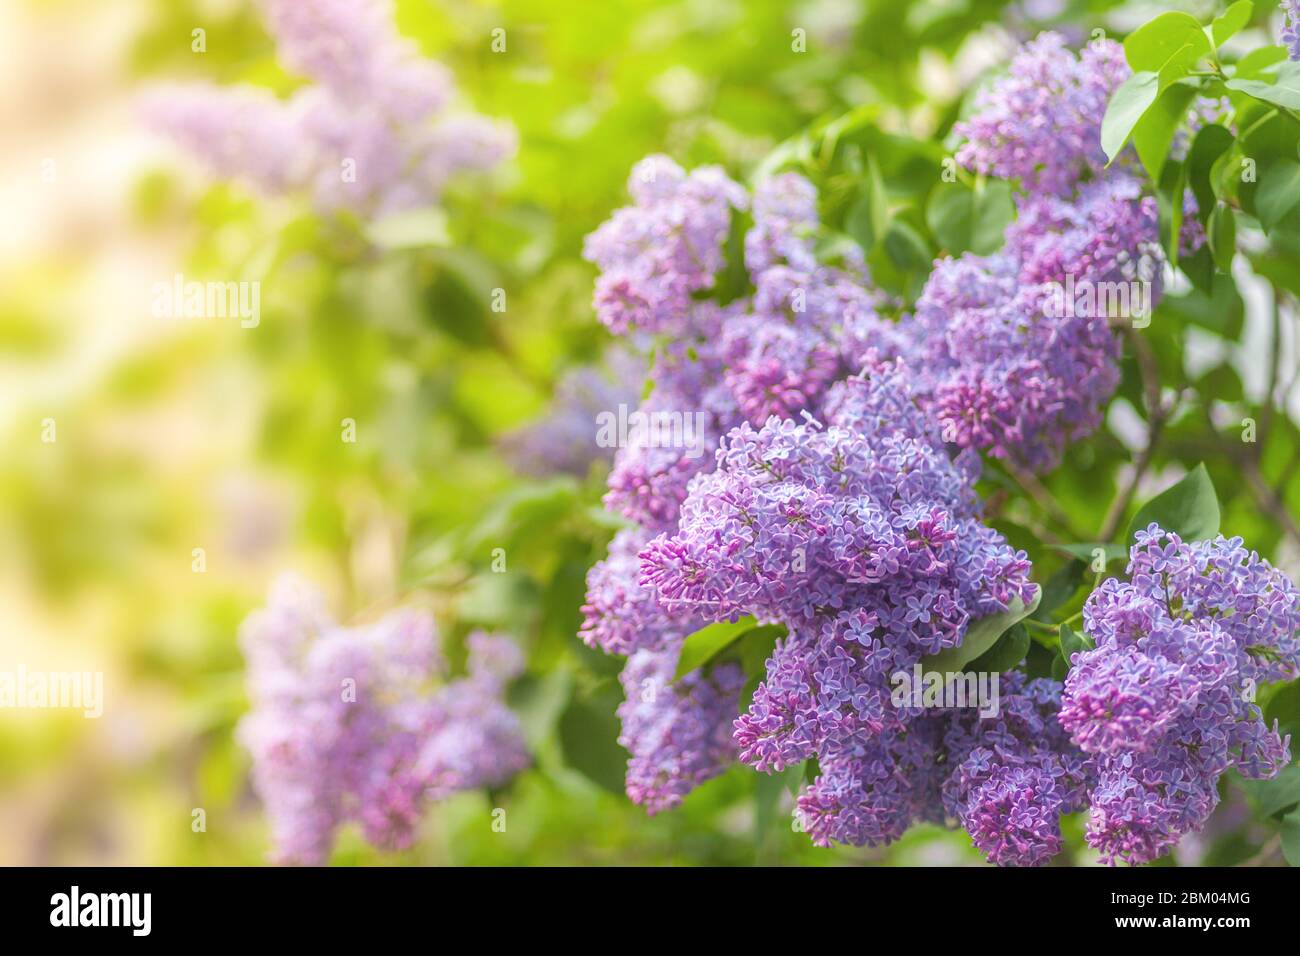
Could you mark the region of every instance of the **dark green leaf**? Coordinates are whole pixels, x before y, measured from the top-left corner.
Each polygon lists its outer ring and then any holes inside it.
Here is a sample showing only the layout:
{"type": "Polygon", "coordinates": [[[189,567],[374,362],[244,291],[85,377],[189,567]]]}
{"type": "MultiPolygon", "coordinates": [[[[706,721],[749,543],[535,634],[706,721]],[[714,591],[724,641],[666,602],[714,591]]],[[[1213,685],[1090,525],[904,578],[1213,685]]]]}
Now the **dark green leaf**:
{"type": "Polygon", "coordinates": [[[1093,649],[1094,645],[1090,639],[1083,633],[1077,632],[1066,623],[1061,623],[1058,632],[1061,656],[1068,666],[1074,654],[1093,649]]]}
{"type": "Polygon", "coordinates": [[[1220,523],[1220,510],[1216,493],[1204,464],[1199,464],[1176,484],[1146,503],[1138,512],[1129,528],[1127,539],[1132,541],[1136,532],[1154,522],[1164,530],[1178,533],[1186,541],[1207,540],[1218,534],[1220,523]]]}
{"type": "Polygon", "coordinates": [[[754,616],[745,616],[734,622],[719,622],[709,625],[694,632],[687,637],[683,645],[674,677],[674,682],[698,669],[740,637],[758,626],[754,616]]]}
{"type": "Polygon", "coordinates": [[[1042,597],[1042,588],[1038,587],[1030,603],[1026,605],[1018,598],[1013,598],[1011,606],[1007,610],[990,615],[975,621],[969,625],[960,645],[926,656],[921,663],[924,671],[955,673],[964,670],[965,666],[989,650],[1006,631],[1036,609],[1042,597]]]}
{"type": "Polygon", "coordinates": [[[1300,201],[1300,164],[1292,160],[1281,160],[1270,166],[1263,174],[1254,198],[1256,215],[1265,230],[1270,230],[1282,220],[1300,201]]]}
{"type": "Polygon", "coordinates": [[[1002,673],[1016,667],[1025,657],[1030,645],[1030,639],[1027,629],[1021,624],[1015,624],[1002,635],[989,650],[970,663],[967,669],[981,673],[1002,673]]]}

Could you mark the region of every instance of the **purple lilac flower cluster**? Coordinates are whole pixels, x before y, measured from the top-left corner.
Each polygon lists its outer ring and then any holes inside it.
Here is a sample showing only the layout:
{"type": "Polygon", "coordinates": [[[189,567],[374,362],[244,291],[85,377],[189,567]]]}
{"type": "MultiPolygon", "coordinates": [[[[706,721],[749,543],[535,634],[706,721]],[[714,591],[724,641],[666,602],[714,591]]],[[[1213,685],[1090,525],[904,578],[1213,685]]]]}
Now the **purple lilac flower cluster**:
{"type": "Polygon", "coordinates": [[[1002,674],[998,717],[992,720],[981,719],[969,710],[952,710],[943,743],[951,773],[942,786],[942,802],[947,813],[957,818],[991,862],[1001,865],[1042,865],[1061,850],[1060,816],[1086,807],[1087,788],[1092,778],[1092,766],[1083,753],[1071,742],[1058,717],[1062,684],[1048,679],[1027,680],[1020,673],[1002,674]]]}
{"type": "Polygon", "coordinates": [[[722,663],[707,672],[696,671],[673,683],[673,677],[680,650],[680,639],[657,649],[642,649],[632,652],[620,677],[626,698],[617,711],[623,727],[618,742],[630,752],[625,784],[628,797],[651,814],[675,807],[695,787],[715,776],[734,760],[735,748],[730,731],[745,677],[738,664],[722,663]]]}
{"type": "Polygon", "coordinates": [[[743,264],[755,290],[724,305],[696,297],[715,288],[737,212],[750,208],[750,196],[719,170],[710,167],[687,173],[665,156],[651,156],[637,165],[628,182],[635,205],[619,210],[587,240],[586,256],[601,268],[595,295],[596,314],[611,330],[644,347],[658,345],[650,375],[655,387],[640,410],[648,414],[692,414],[701,417],[700,440],[685,448],[638,442],[618,451],[605,504],[641,525],[663,531],[674,527],[691,477],[714,466],[710,453],[727,431],[744,420],[759,426],[771,415],[790,417],[805,411],[816,414],[830,384],[859,369],[863,355],[872,347],[893,354],[903,350],[902,336],[877,314],[861,257],[840,269],[820,265],[813,254],[818,223],[815,190],[795,173],[776,176],[758,186],[752,201],[753,225],[744,236],[743,264]]]}
{"type": "Polygon", "coordinates": [[[217,176],[243,179],[267,193],[308,190],[321,210],[346,209],[374,217],[436,202],[450,177],[462,171],[491,169],[513,153],[516,135],[509,126],[472,113],[448,111],[455,89],[447,69],[421,56],[395,32],[386,0],[259,0],[284,67],[312,81],[282,101],[264,88],[188,83],[148,91],[141,107],[147,123],[204,161],[217,176]]]}
{"type": "Polygon", "coordinates": [[[781,175],[764,182],[751,197],[716,168],[687,173],[666,157],[653,156],[636,166],[628,183],[635,205],[619,211],[588,239],[587,256],[603,270],[596,292],[596,312],[610,329],[653,353],[650,394],[637,411],[647,415],[688,415],[698,427],[689,444],[655,443],[641,436],[617,450],[605,505],[636,523],[615,537],[607,558],[590,571],[581,638],[606,652],[631,655],[624,674],[630,702],[622,709],[624,746],[630,750],[628,794],[651,809],[672,805],[686,792],[723,769],[737,756],[730,725],[737,712],[739,671],[720,668],[669,685],[683,637],[719,616],[667,599],[640,582],[641,552],[657,534],[675,531],[693,479],[716,468],[715,450],[731,428],[761,426],[770,417],[820,411],[833,383],[858,368],[871,350],[902,351],[892,327],[877,316],[860,259],[839,270],[819,264],[813,252],[818,223],[815,191],[801,176],[781,175]],[[752,207],[753,225],[743,237],[743,264],[753,289],[724,304],[705,298],[725,265],[734,216],[752,207]],[[647,699],[633,698],[633,684],[654,679],[662,686],[647,699]]]}
{"type": "Polygon", "coordinates": [[[601,446],[597,421],[602,413],[616,415],[620,408],[634,407],[640,396],[640,381],[644,378],[645,365],[630,353],[616,350],[608,359],[608,369],[592,366],[581,366],[565,374],[558,382],[550,410],[546,416],[508,433],[501,440],[502,449],[518,471],[534,477],[563,474],[585,477],[595,462],[612,460],[615,448],[601,446]]]}
{"type": "MultiPolygon", "coordinates": [[[[1163,267],[1157,203],[1123,159],[1109,171],[1100,144],[1100,125],[1109,96],[1129,74],[1120,46],[1110,41],[1093,42],[1076,58],[1058,34],[1046,33],[1024,46],[1013,60],[1007,76],[977,98],[977,112],[955,128],[964,139],[956,160],[974,171],[1017,181],[1017,220],[1008,228],[1003,249],[989,256],[968,254],[938,261],[912,316],[902,324],[914,342],[919,397],[942,423],[944,439],[1041,472],[1055,466],[1066,442],[1086,436],[1100,426],[1102,406],[1119,384],[1119,343],[1108,322],[1115,317],[1137,320],[1149,315],[1162,289],[1163,267]]],[[[1190,250],[1201,239],[1195,217],[1189,215],[1182,242],[1190,250]]]]}
{"type": "Polygon", "coordinates": [[[266,607],[249,616],[241,632],[253,708],[238,727],[239,739],[252,755],[254,782],[270,816],[275,859],[282,863],[317,864],[327,861],[338,826],[355,821],[369,842],[387,849],[409,847],[425,805],[459,791],[502,783],[529,764],[519,723],[503,702],[504,686],[523,669],[522,652],[507,638],[480,633],[469,636],[468,676],[438,683],[445,670],[433,622],[427,615],[409,610],[398,610],[367,626],[339,627],[325,612],[321,594],[303,582],[288,577],[274,584],[266,607]]]}
{"type": "Polygon", "coordinates": [[[1280,5],[1284,13],[1284,20],[1281,32],[1281,40],[1286,45],[1290,59],[1300,61],[1300,0],[1282,0],[1280,5]]]}
{"type": "Polygon", "coordinates": [[[1090,767],[1084,755],[1069,740],[1056,718],[1062,685],[1049,679],[1027,680],[1021,673],[1002,674],[998,716],[983,720],[972,710],[953,708],[922,711],[846,751],[831,754],[819,762],[820,776],[797,800],[798,819],[816,844],[878,845],[899,838],[913,823],[957,821],[991,862],[1004,866],[1037,866],[1049,861],[1061,849],[1060,816],[1085,806],[1090,767]]]}
{"type": "Polygon", "coordinates": [[[1300,592],[1282,573],[1243,546],[1240,538],[1187,542],[1153,524],[1139,534],[1130,552],[1129,581],[1110,579],[1092,593],[1084,609],[1085,627],[1097,647],[1075,654],[1060,708],[1060,722],[1080,747],[1094,757],[1096,780],[1091,786],[1088,841],[1109,862],[1145,863],[1167,852],[1184,834],[1199,830],[1218,802],[1217,779],[1230,767],[1250,778],[1272,778],[1289,759],[1289,741],[1264,722],[1252,690],[1270,681],[1294,679],[1300,671],[1300,592]]]}

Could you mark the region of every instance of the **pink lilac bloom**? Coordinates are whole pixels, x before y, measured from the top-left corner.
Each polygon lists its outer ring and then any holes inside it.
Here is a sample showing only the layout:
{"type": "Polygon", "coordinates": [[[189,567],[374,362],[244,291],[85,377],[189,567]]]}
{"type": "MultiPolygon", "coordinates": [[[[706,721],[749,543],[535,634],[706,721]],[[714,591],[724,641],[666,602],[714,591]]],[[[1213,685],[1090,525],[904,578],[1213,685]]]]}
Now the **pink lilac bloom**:
{"type": "Polygon", "coordinates": [[[515,152],[515,134],[509,126],[478,115],[448,111],[455,89],[447,69],[426,59],[396,33],[389,4],[380,0],[264,0],[261,5],[282,62],[290,71],[312,81],[283,100],[257,88],[194,83],[159,86],[144,93],[141,108],[146,123],[198,158],[215,176],[243,180],[268,195],[307,191],[322,211],[345,209],[371,218],[437,202],[449,179],[461,172],[491,169],[515,152]]]}
{"type": "Polygon", "coordinates": [[[1244,547],[1240,538],[1187,542],[1153,524],[1139,533],[1130,551],[1129,580],[1109,579],[1093,592],[1084,609],[1085,630],[1097,647],[1075,654],[1062,699],[1060,722],[1077,745],[1093,757],[1097,777],[1090,790],[1087,840],[1107,862],[1146,863],[1168,852],[1184,834],[1199,831],[1218,803],[1218,778],[1231,767],[1252,780],[1271,778],[1289,761],[1289,739],[1265,723],[1251,690],[1273,681],[1294,679],[1300,671],[1300,592],[1284,574],[1244,547]]]}
{"type": "Polygon", "coordinates": [[[283,578],[272,587],[266,607],[251,614],[241,629],[252,709],[239,725],[237,736],[252,756],[254,784],[270,819],[276,862],[313,865],[327,862],[338,827],[355,822],[369,842],[386,850],[409,847],[426,805],[458,791],[501,784],[529,764],[518,720],[503,702],[504,685],[522,670],[522,654],[508,638],[481,634],[470,635],[468,676],[448,681],[432,618],[412,610],[395,610],[373,624],[351,627],[338,626],[326,613],[320,592],[295,578],[283,578]]]}

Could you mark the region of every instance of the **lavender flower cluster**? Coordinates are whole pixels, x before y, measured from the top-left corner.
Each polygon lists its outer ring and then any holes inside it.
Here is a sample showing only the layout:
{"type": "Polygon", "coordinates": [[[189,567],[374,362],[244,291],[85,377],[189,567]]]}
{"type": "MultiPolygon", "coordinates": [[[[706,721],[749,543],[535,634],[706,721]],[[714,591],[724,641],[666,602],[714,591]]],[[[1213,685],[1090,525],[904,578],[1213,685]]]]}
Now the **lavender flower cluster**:
{"type": "Polygon", "coordinates": [[[238,738],[252,755],[254,784],[269,813],[276,862],[314,865],[327,861],[338,826],[356,822],[368,841],[387,850],[409,847],[425,806],[462,790],[500,784],[529,764],[518,720],[502,701],[505,685],[523,669],[522,653],[508,638],[479,633],[469,636],[468,676],[438,683],[446,671],[433,622],[426,614],[399,609],[371,625],[344,628],[328,618],[320,593],[300,580],[285,578],[274,583],[266,607],[252,614],[241,629],[241,642],[247,658],[251,710],[238,727],[238,738]]]}
{"type": "Polygon", "coordinates": [[[1300,0],[1282,0],[1280,6],[1284,12],[1284,20],[1281,32],[1281,40],[1287,46],[1289,58],[1294,61],[1300,61],[1300,0]]]}
{"type": "Polygon", "coordinates": [[[448,111],[455,92],[450,74],[443,66],[422,57],[396,33],[386,0],[259,0],[284,67],[312,81],[283,101],[261,87],[186,83],[151,89],[142,100],[144,121],[203,161],[216,176],[242,179],[270,195],[305,189],[321,210],[346,209],[371,218],[435,203],[452,176],[463,171],[491,169],[515,152],[515,134],[510,126],[473,113],[448,111]]]}
{"type": "Polygon", "coordinates": [[[609,357],[608,370],[595,366],[581,366],[566,373],[557,384],[551,406],[545,416],[506,434],[501,441],[502,449],[515,468],[524,474],[536,477],[565,474],[581,478],[586,476],[595,462],[612,460],[614,449],[599,443],[599,430],[593,427],[602,413],[614,413],[618,408],[634,406],[640,397],[639,381],[644,377],[644,365],[632,354],[619,351],[609,357]]]}
{"type": "Polygon", "coordinates": [[[1130,554],[1127,582],[1111,578],[1092,593],[1084,609],[1085,627],[1097,647],[1075,654],[1061,704],[1060,722],[1095,764],[1087,840],[1108,861],[1147,862],[1168,851],[1183,835],[1200,829],[1218,803],[1218,778],[1231,767],[1248,778],[1272,778],[1289,759],[1289,740],[1265,723],[1252,691],[1268,682],[1293,679],[1300,673],[1300,589],[1236,538],[1189,543],[1153,524],[1139,534],[1130,554]]]}
{"type": "Polygon", "coordinates": [[[724,304],[698,297],[713,288],[724,265],[734,214],[751,206],[746,191],[714,167],[687,173],[666,157],[652,156],[636,165],[628,184],[636,204],[620,210],[587,239],[586,256],[602,269],[594,297],[598,317],[612,331],[647,349],[657,345],[650,377],[655,387],[640,410],[648,415],[699,414],[702,440],[688,447],[635,441],[618,451],[605,504],[642,526],[663,531],[674,526],[691,477],[712,467],[712,459],[699,448],[712,449],[727,431],[744,421],[759,426],[771,415],[789,417],[804,411],[816,413],[831,383],[857,370],[871,347],[896,354],[903,346],[892,325],[879,317],[860,257],[842,269],[819,265],[813,253],[818,223],[815,189],[794,173],[773,177],[758,186],[752,203],[753,226],[744,237],[743,260],[754,291],[724,304]]]}
{"type": "Polygon", "coordinates": [[[1119,384],[1119,344],[1108,324],[1116,307],[1096,294],[1104,288],[1123,290],[1116,300],[1132,320],[1148,314],[1160,292],[1164,259],[1159,245],[1157,202],[1122,164],[1107,171],[1098,133],[1109,96],[1130,75],[1120,45],[1110,41],[1093,42],[1076,58],[1059,34],[1045,33],[1024,46],[1012,60],[1007,75],[977,98],[975,114],[955,128],[965,140],[956,153],[957,161],[973,171],[1017,181],[1017,220],[1008,228],[1004,248],[989,257],[968,254],[938,261],[912,316],[904,325],[914,343],[920,397],[942,424],[945,439],[1040,472],[1056,465],[1066,442],[1086,436],[1100,425],[1102,407],[1119,384]]]}

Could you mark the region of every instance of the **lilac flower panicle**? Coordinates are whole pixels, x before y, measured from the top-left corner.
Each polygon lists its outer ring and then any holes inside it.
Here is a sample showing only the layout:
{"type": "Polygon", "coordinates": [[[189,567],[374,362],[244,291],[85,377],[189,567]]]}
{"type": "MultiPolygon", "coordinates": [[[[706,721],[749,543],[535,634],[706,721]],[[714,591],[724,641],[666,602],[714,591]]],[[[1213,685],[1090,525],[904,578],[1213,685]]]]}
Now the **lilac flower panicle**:
{"type": "Polygon", "coordinates": [[[1017,180],[1030,192],[1068,197],[1084,175],[1099,174],[1107,162],[1100,141],[1101,124],[1110,96],[1130,75],[1121,45],[1106,39],[1089,44],[1077,58],[1066,46],[1066,39],[1060,33],[1046,32],[1025,44],[1013,58],[1006,76],[976,97],[976,114],[956,125],[955,132],[965,141],[955,155],[960,164],[979,173],[1017,180]]]}
{"type": "Polygon", "coordinates": [[[745,677],[734,663],[721,663],[706,673],[698,671],[672,682],[681,647],[680,639],[659,649],[638,649],[629,656],[620,678],[627,699],[617,708],[623,729],[618,742],[630,752],[626,787],[629,798],[652,814],[673,808],[696,786],[718,775],[735,760],[735,746],[730,731],[745,677]]]}
{"type": "Polygon", "coordinates": [[[518,471],[533,477],[563,474],[584,478],[596,462],[612,461],[616,448],[600,446],[598,421],[603,412],[616,416],[620,407],[635,407],[641,394],[637,384],[646,369],[631,353],[619,352],[611,357],[608,371],[594,366],[582,366],[564,375],[557,384],[551,408],[547,416],[508,433],[501,440],[502,449],[518,471]]]}
{"type": "Polygon", "coordinates": [[[283,100],[256,88],[190,84],[163,85],[147,91],[140,107],[146,123],[201,160],[217,177],[243,179],[268,195],[307,190],[321,210],[347,209],[372,218],[437,202],[449,179],[461,172],[492,168],[514,153],[516,142],[513,128],[482,116],[448,111],[455,91],[447,69],[421,56],[394,31],[390,5],[380,0],[265,0],[260,4],[285,67],[313,81],[283,100]]]}
{"type": "Polygon", "coordinates": [[[325,612],[319,591],[288,577],[273,585],[266,608],[250,614],[241,631],[252,709],[239,725],[238,737],[252,755],[254,783],[270,819],[277,862],[319,865],[328,859],[337,827],[356,822],[369,842],[386,849],[409,847],[427,803],[458,791],[502,783],[529,763],[518,721],[501,700],[505,684],[523,667],[521,651],[507,638],[478,634],[470,636],[470,675],[439,684],[445,669],[432,619],[409,609],[394,611],[373,624],[351,628],[336,625],[325,612]]]}
{"type": "Polygon", "coordinates": [[[1097,647],[1076,655],[1062,698],[1060,722],[1080,748],[1094,756],[1097,778],[1091,790],[1087,840],[1109,862],[1145,863],[1167,852],[1185,834],[1200,830],[1218,802],[1218,778],[1230,767],[1250,778],[1272,778],[1289,760],[1289,740],[1265,723],[1249,689],[1273,681],[1294,679],[1300,671],[1300,592],[1282,573],[1243,546],[1240,538],[1187,542],[1153,524],[1139,533],[1130,551],[1129,582],[1110,578],[1092,593],[1084,609],[1085,628],[1097,647]]]}
{"type": "Polygon", "coordinates": [[[1284,13],[1284,20],[1280,36],[1283,44],[1287,46],[1289,58],[1294,61],[1300,61],[1300,0],[1282,0],[1280,5],[1284,13]]]}

